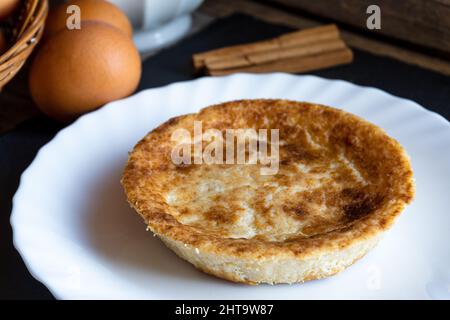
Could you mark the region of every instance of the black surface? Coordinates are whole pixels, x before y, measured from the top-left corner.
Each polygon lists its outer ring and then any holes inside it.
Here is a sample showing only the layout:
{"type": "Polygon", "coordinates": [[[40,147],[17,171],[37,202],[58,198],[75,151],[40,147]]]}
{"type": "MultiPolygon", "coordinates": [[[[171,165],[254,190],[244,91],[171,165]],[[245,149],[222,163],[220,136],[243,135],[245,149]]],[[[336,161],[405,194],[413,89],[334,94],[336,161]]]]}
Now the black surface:
{"type": "MultiPolygon", "coordinates": [[[[20,175],[32,161],[40,147],[49,141],[62,126],[42,117],[27,122],[10,132],[0,135],[0,269],[0,299],[46,299],[52,297],[46,288],[31,277],[18,254],[12,246],[12,234],[9,222],[12,198],[18,186],[20,175]]],[[[313,74],[332,79],[341,79],[362,85],[377,87],[393,94],[414,100],[429,109],[439,113],[448,119],[450,118],[450,77],[435,73],[390,59],[355,50],[355,61],[350,65],[314,72],[313,74]]],[[[267,24],[242,14],[218,21],[200,33],[168,49],[161,52],[144,63],[142,79],[139,90],[194,78],[191,63],[191,55],[196,52],[223,46],[258,40],[276,36],[289,30],[288,28],[267,24]]],[[[39,181],[36,181],[36,188],[39,188],[39,181]]]]}

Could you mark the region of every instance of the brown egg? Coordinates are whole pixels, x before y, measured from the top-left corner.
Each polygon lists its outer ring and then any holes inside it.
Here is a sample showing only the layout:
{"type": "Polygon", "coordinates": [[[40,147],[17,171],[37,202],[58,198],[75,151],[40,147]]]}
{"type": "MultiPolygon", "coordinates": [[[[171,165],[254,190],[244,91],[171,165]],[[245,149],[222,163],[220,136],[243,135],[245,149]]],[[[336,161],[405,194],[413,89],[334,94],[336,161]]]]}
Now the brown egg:
{"type": "Polygon", "coordinates": [[[8,50],[8,45],[7,40],[5,35],[4,30],[0,29],[0,55],[1,55],[8,50]]]}
{"type": "Polygon", "coordinates": [[[13,14],[14,12],[19,6],[21,2],[21,0],[0,0],[0,21],[6,20],[9,16],[13,14]]]}
{"type": "Polygon", "coordinates": [[[140,79],[141,71],[141,63],[139,54],[130,38],[110,25],[100,22],[83,22],[80,30],[62,30],[47,41],[38,52],[32,64],[29,76],[29,84],[31,95],[36,104],[45,114],[62,121],[70,120],[84,113],[92,110],[108,102],[125,97],[134,92],[140,79]]]}
{"type": "Polygon", "coordinates": [[[132,36],[132,26],[126,15],[116,6],[108,1],[100,0],[72,0],[58,6],[55,9],[51,10],[46,22],[45,33],[47,38],[53,35],[63,29],[67,29],[66,26],[67,19],[71,15],[66,13],[69,5],[76,5],[80,7],[81,14],[80,15],[81,21],[95,20],[107,23],[117,28],[130,37],[132,36]]]}

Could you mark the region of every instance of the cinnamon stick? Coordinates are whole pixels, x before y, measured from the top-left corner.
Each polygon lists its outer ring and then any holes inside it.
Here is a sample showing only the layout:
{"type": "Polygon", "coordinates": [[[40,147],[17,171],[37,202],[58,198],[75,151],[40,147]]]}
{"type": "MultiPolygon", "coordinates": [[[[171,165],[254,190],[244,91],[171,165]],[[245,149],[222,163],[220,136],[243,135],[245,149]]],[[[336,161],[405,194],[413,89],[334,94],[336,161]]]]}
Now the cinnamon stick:
{"type": "Polygon", "coordinates": [[[350,63],[353,59],[353,54],[351,50],[347,48],[324,53],[319,55],[314,55],[302,57],[295,57],[282,59],[262,64],[229,69],[213,70],[207,70],[210,75],[215,76],[220,76],[238,72],[257,73],[280,72],[296,73],[309,71],[350,63]]]}
{"type": "Polygon", "coordinates": [[[327,52],[346,48],[345,43],[339,39],[335,39],[328,41],[321,41],[312,43],[309,45],[303,45],[285,48],[247,54],[242,56],[236,56],[225,59],[217,60],[218,59],[212,60],[206,59],[205,63],[207,70],[215,70],[226,69],[256,65],[287,58],[298,57],[298,58],[310,55],[318,55],[327,52]]]}
{"type": "Polygon", "coordinates": [[[205,67],[206,63],[205,62],[211,63],[212,61],[229,59],[232,57],[236,57],[274,50],[282,49],[304,45],[310,44],[316,42],[337,39],[339,38],[339,31],[335,24],[322,26],[293,32],[272,39],[246,44],[227,47],[196,54],[193,55],[193,63],[196,70],[199,70],[205,67]]]}

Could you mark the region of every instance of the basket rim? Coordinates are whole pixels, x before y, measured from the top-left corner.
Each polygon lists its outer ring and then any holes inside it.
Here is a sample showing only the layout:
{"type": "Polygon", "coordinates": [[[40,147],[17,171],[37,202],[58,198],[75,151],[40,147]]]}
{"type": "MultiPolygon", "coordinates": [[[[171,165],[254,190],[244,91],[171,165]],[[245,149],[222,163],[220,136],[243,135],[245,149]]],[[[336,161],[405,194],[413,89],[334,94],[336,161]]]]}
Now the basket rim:
{"type": "MultiPolygon", "coordinates": [[[[0,57],[0,66],[10,61],[22,53],[28,46],[24,44],[33,38],[39,31],[39,29],[44,27],[46,18],[48,13],[48,0],[36,0],[36,5],[32,9],[35,11],[30,14],[33,15],[28,24],[15,40],[14,44],[5,51],[0,57]],[[24,46],[24,48],[20,47],[24,46]]],[[[0,71],[4,71],[9,68],[7,67],[0,71]]],[[[34,43],[29,46],[36,44],[34,43]]]]}

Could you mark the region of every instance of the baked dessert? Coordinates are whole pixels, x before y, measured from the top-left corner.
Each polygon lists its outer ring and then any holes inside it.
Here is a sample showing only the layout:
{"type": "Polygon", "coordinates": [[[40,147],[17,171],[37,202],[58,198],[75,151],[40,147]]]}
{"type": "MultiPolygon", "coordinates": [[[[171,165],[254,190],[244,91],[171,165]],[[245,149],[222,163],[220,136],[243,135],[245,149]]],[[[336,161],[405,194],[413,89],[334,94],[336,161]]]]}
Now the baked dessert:
{"type": "Polygon", "coordinates": [[[171,119],[151,132],[137,144],[130,154],[123,175],[122,181],[129,203],[142,217],[150,230],[178,255],[203,271],[228,280],[250,284],[267,283],[292,283],[327,277],[345,269],[367,253],[379,240],[414,196],[413,174],[407,155],[398,142],[391,138],[380,128],[356,116],[334,108],[309,103],[284,100],[242,100],[229,102],[205,108],[198,113],[185,115],[171,119]],[[203,131],[214,128],[224,134],[229,128],[279,129],[278,153],[279,165],[277,174],[261,174],[262,163],[252,164],[221,163],[205,164],[175,164],[171,153],[180,142],[172,136],[176,130],[182,128],[193,134],[195,121],[201,121],[203,131]]]}

